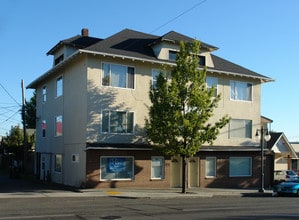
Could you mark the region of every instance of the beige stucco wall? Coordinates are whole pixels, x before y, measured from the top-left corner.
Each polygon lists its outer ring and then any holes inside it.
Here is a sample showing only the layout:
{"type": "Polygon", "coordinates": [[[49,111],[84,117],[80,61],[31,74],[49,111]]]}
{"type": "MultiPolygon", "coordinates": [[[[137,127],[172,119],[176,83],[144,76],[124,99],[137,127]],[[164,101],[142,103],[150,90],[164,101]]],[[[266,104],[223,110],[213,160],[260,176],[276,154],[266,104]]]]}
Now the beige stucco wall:
{"type": "MultiPolygon", "coordinates": [[[[67,65],[63,68],[58,70],[55,76],[46,82],[47,90],[47,102],[42,104],[41,100],[37,102],[37,128],[41,127],[42,120],[47,120],[47,137],[45,138],[37,138],[37,146],[40,152],[49,152],[58,153],[63,155],[63,170],[69,171],[59,174],[55,174],[55,178],[65,184],[78,186],[84,181],[86,168],[86,158],[85,154],[86,142],[115,143],[140,143],[144,142],[144,121],[148,114],[148,108],[151,104],[149,98],[149,88],[152,77],[152,69],[162,69],[161,65],[152,63],[144,62],[128,59],[114,58],[97,55],[87,55],[81,54],[67,65]],[[121,64],[131,66],[135,68],[135,88],[131,89],[102,86],[101,81],[102,77],[101,66],[102,62],[121,64]],[[125,110],[134,112],[134,119],[135,129],[134,134],[105,134],[101,133],[101,112],[108,109],[111,110],[125,110]],[[54,129],[55,123],[54,116],[63,115],[63,135],[60,137],[54,137],[54,129]],[[63,75],[63,97],[55,97],[56,85],[56,78],[63,75]],[[79,155],[79,160],[75,163],[71,161],[73,154],[79,155]]],[[[229,125],[223,128],[214,144],[221,146],[237,146],[242,145],[246,146],[259,145],[259,141],[254,136],[256,129],[260,128],[260,94],[261,86],[259,81],[249,78],[213,73],[208,73],[209,76],[213,76],[218,78],[218,90],[222,97],[211,121],[213,122],[226,114],[235,119],[247,119],[252,120],[253,127],[251,139],[229,139],[228,134],[229,125]],[[249,102],[230,100],[230,79],[253,83],[253,100],[249,102]]],[[[42,100],[42,84],[37,90],[37,99],[42,100]]],[[[37,135],[41,137],[41,129],[37,129],[37,135]]]]}
{"type": "MultiPolygon", "coordinates": [[[[87,142],[100,142],[127,143],[142,142],[144,133],[144,120],[148,113],[148,108],[151,104],[149,98],[149,87],[152,76],[152,69],[161,69],[162,67],[154,64],[126,59],[111,58],[98,56],[90,56],[88,63],[89,67],[88,72],[88,101],[87,137],[87,142]],[[126,134],[114,135],[116,134],[101,134],[101,111],[106,109],[134,111],[135,120],[135,131],[134,135],[126,134]],[[116,63],[131,66],[135,68],[135,88],[133,89],[106,87],[101,85],[101,62],[116,63]]],[[[229,125],[223,128],[214,144],[224,146],[237,146],[242,145],[246,146],[259,145],[259,141],[254,136],[256,129],[260,128],[260,86],[259,81],[255,81],[249,78],[235,77],[232,79],[240,81],[248,82],[253,84],[253,101],[238,101],[230,99],[230,85],[231,75],[223,75],[208,73],[208,75],[218,78],[218,90],[221,94],[222,99],[220,101],[218,107],[214,112],[213,118],[211,118],[211,122],[214,122],[223,116],[227,115],[234,119],[245,119],[252,120],[252,138],[241,139],[233,138],[229,138],[229,125]]]]}

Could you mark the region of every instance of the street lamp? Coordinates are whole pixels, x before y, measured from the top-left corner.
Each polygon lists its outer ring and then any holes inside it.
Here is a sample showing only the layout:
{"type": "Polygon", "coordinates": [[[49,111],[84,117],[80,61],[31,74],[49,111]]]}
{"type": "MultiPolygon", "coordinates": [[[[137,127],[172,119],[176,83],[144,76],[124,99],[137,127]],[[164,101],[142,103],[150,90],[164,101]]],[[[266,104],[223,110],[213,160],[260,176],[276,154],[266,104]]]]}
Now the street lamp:
{"type": "Polygon", "coordinates": [[[264,188],[264,149],[265,141],[269,141],[271,137],[267,128],[263,128],[263,126],[262,125],[261,129],[257,129],[256,132],[256,137],[260,138],[261,152],[261,174],[260,187],[259,192],[263,193],[265,191],[264,188]],[[260,131],[261,133],[261,134],[259,133],[260,131]]]}

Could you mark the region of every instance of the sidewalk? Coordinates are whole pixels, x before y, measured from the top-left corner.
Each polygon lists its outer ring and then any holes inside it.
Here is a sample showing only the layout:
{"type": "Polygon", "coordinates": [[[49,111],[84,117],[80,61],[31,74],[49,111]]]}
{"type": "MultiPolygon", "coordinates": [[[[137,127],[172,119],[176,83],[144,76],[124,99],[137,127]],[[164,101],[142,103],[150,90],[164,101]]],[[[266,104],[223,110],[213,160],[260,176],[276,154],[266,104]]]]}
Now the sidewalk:
{"type": "Polygon", "coordinates": [[[152,199],[185,198],[208,198],[220,196],[231,197],[231,196],[248,197],[268,197],[272,196],[272,191],[268,190],[263,193],[259,193],[256,189],[230,189],[208,188],[195,188],[187,189],[187,193],[183,194],[181,193],[181,189],[177,188],[178,189],[169,188],[171,189],[136,189],[124,188],[102,189],[90,189],[72,190],[64,188],[56,188],[50,187],[44,186],[46,187],[39,187],[35,189],[17,189],[13,191],[3,192],[3,190],[0,194],[0,199],[7,198],[32,198],[53,197],[51,198],[60,197],[111,197],[136,199],[141,198],[152,199]]]}
{"type": "Polygon", "coordinates": [[[181,192],[181,188],[158,189],[138,188],[124,188],[90,189],[77,189],[60,185],[44,183],[30,179],[12,179],[5,175],[0,175],[0,198],[30,198],[53,197],[107,197],[130,198],[134,199],[139,198],[147,198],[152,199],[157,198],[174,198],[191,197],[189,198],[201,197],[208,198],[206,197],[225,196],[239,196],[243,197],[272,196],[272,190],[267,190],[263,193],[259,193],[257,189],[232,189],[210,188],[194,188],[186,189],[187,193],[183,194],[181,192]]]}

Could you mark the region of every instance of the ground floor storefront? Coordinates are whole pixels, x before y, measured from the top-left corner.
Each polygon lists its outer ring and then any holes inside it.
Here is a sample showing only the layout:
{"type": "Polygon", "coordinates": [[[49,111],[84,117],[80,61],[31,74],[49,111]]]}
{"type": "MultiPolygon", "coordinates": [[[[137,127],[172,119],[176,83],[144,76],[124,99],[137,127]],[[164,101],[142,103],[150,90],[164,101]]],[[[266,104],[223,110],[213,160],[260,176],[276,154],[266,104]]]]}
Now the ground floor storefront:
{"type": "MultiPolygon", "coordinates": [[[[145,187],[148,188],[161,188],[182,187],[182,161],[181,157],[165,157],[150,148],[137,149],[121,148],[112,148],[106,149],[99,147],[86,150],[86,187],[99,188],[145,187]]],[[[256,188],[260,187],[261,176],[261,153],[259,149],[253,148],[244,149],[237,148],[233,151],[229,148],[207,148],[203,147],[199,153],[193,157],[186,159],[187,187],[210,187],[233,188],[256,188]]],[[[264,186],[267,187],[271,185],[273,181],[273,156],[271,152],[265,150],[264,155],[264,186]]]]}

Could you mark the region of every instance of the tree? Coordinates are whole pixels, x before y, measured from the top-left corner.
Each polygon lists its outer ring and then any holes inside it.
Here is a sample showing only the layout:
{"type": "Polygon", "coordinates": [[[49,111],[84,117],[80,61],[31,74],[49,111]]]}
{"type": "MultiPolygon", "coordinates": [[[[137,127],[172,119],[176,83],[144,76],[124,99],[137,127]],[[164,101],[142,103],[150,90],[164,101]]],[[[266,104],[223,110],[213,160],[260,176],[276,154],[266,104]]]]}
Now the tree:
{"type": "MultiPolygon", "coordinates": [[[[24,161],[24,133],[20,126],[12,126],[10,131],[7,135],[6,137],[2,137],[1,147],[5,153],[5,154],[12,155],[12,159],[16,161],[17,161],[18,164],[22,164],[24,161]]],[[[29,150],[33,148],[35,143],[36,135],[34,131],[32,134],[30,134],[26,133],[26,137],[28,141],[27,145],[27,150],[29,150]]]]}
{"type": "Polygon", "coordinates": [[[36,92],[34,92],[32,97],[31,98],[29,102],[26,101],[25,110],[26,128],[30,128],[35,129],[36,127],[36,92]]]}
{"type": "Polygon", "coordinates": [[[149,117],[145,121],[145,127],[148,139],[165,155],[174,156],[180,156],[182,159],[182,193],[186,193],[186,159],[193,156],[199,151],[201,146],[205,143],[212,144],[216,139],[219,132],[229,121],[229,116],[224,116],[214,123],[209,123],[209,119],[213,116],[213,112],[221,98],[219,94],[214,98],[214,88],[211,89],[206,87],[206,69],[200,70],[198,65],[199,61],[198,57],[200,45],[199,41],[195,41],[191,44],[180,42],[180,49],[176,59],[176,65],[172,67],[170,76],[162,72],[158,75],[156,84],[151,86],[149,94],[152,105],[149,108],[149,117]]]}

